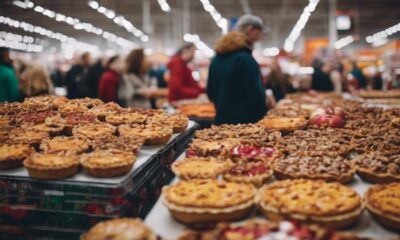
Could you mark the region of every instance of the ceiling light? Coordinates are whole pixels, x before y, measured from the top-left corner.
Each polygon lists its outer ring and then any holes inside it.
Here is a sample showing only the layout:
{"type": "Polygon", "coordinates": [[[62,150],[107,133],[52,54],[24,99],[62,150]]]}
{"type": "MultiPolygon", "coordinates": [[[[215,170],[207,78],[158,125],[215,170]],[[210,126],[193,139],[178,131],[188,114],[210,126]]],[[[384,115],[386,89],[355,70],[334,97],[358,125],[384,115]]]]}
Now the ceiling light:
{"type": "Polygon", "coordinates": [[[376,47],[376,46],[380,46],[386,43],[388,37],[400,31],[400,23],[394,25],[372,35],[370,35],[365,38],[366,42],[371,44],[376,47]]]}
{"type": "Polygon", "coordinates": [[[171,10],[170,6],[169,5],[166,0],[158,0],[158,2],[162,10],[162,11],[166,12],[170,12],[171,10]]]}
{"type": "Polygon", "coordinates": [[[89,1],[88,4],[91,8],[96,9],[100,6],[99,5],[96,1],[89,1]]]}
{"type": "Polygon", "coordinates": [[[354,39],[353,36],[349,35],[349,36],[342,38],[337,41],[336,41],[334,45],[336,49],[340,49],[352,43],[353,41],[354,43],[354,39]]]}
{"type": "Polygon", "coordinates": [[[115,12],[111,10],[106,10],[105,14],[107,18],[112,19],[115,17],[115,12]]]}
{"type": "Polygon", "coordinates": [[[202,4],[205,11],[209,12],[213,19],[216,23],[218,27],[222,29],[222,33],[225,34],[228,32],[228,23],[227,19],[222,17],[222,16],[209,1],[210,0],[200,0],[200,1],[202,4]]]}
{"type": "Polygon", "coordinates": [[[185,33],[183,37],[184,41],[188,42],[192,42],[196,47],[208,57],[212,57],[214,54],[214,50],[209,47],[203,42],[200,39],[198,35],[194,34],[185,33]]]}
{"type": "Polygon", "coordinates": [[[148,42],[149,41],[149,37],[147,35],[143,35],[142,37],[141,35],[141,40],[144,42],[148,42]]]}

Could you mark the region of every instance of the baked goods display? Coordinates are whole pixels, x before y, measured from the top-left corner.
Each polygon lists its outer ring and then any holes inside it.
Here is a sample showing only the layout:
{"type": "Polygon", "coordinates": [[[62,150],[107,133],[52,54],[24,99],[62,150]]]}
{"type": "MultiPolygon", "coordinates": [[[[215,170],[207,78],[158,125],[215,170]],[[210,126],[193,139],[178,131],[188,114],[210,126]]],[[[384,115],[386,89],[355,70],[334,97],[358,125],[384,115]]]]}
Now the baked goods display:
{"type": "Polygon", "coordinates": [[[377,183],[381,183],[400,182],[400,154],[386,154],[386,155],[381,152],[374,151],[360,155],[356,158],[357,174],[364,180],[368,182],[377,183]]]}
{"type": "Polygon", "coordinates": [[[164,203],[169,210],[173,218],[180,222],[187,224],[207,224],[220,221],[234,221],[242,219],[248,215],[253,209],[256,197],[256,190],[252,185],[240,183],[228,182],[222,180],[208,179],[192,179],[194,180],[182,181],[175,184],[163,188],[164,203]]]}
{"type": "Polygon", "coordinates": [[[78,126],[73,129],[73,135],[77,137],[86,138],[91,140],[102,137],[102,138],[109,137],[113,136],[116,131],[116,127],[113,126],[108,124],[102,123],[92,123],[94,124],[89,124],[81,126],[78,126]]]}
{"type": "Polygon", "coordinates": [[[150,124],[142,125],[135,124],[133,125],[122,125],[118,126],[118,131],[120,136],[136,136],[143,137],[145,140],[145,145],[162,145],[168,142],[172,135],[172,128],[166,126],[150,124]]]}
{"type": "Polygon", "coordinates": [[[183,160],[177,161],[172,164],[172,169],[175,174],[182,180],[195,179],[199,179],[216,178],[223,173],[229,169],[233,167],[233,163],[227,160],[219,159],[210,157],[204,158],[192,157],[194,158],[188,158],[183,160]]]}
{"type": "Polygon", "coordinates": [[[4,143],[0,144],[0,169],[11,169],[21,167],[23,162],[33,151],[32,147],[27,144],[20,143],[16,144],[11,144],[4,143]]]}
{"type": "Polygon", "coordinates": [[[380,185],[376,185],[369,188],[365,195],[366,202],[366,206],[368,210],[379,223],[383,226],[398,232],[400,231],[400,200],[400,183],[390,183],[392,184],[380,185]]]}
{"type": "Polygon", "coordinates": [[[106,116],[105,119],[106,122],[116,126],[124,124],[143,124],[146,122],[147,116],[143,114],[133,113],[129,112],[129,110],[125,110],[120,112],[119,113],[106,116]]]}
{"type": "Polygon", "coordinates": [[[185,131],[188,125],[189,121],[187,117],[181,114],[156,114],[153,116],[149,117],[148,123],[149,122],[155,124],[162,124],[168,126],[172,126],[173,133],[180,133],[185,131]]]}
{"type": "Polygon", "coordinates": [[[59,153],[59,152],[67,154],[79,154],[89,150],[89,144],[87,140],[85,139],[73,137],[63,136],[57,136],[59,137],[55,137],[52,139],[47,139],[42,141],[40,146],[40,150],[47,153],[59,153]]]}
{"type": "Polygon", "coordinates": [[[343,228],[349,226],[359,218],[363,212],[364,206],[363,202],[358,194],[352,189],[337,183],[328,183],[321,181],[317,181],[301,179],[297,180],[288,180],[280,181],[267,185],[260,189],[260,201],[259,206],[261,211],[267,218],[271,220],[292,219],[300,222],[315,223],[334,228],[343,228]]]}
{"type": "Polygon", "coordinates": [[[80,240],[122,240],[126,239],[139,240],[158,240],[157,236],[153,233],[151,229],[143,223],[140,219],[136,218],[119,218],[101,222],[92,227],[89,231],[81,236],[80,240]]]}
{"type": "Polygon", "coordinates": [[[304,129],[307,125],[307,120],[303,117],[280,117],[268,116],[259,121],[259,123],[263,125],[268,129],[286,132],[302,129],[304,129]]]}

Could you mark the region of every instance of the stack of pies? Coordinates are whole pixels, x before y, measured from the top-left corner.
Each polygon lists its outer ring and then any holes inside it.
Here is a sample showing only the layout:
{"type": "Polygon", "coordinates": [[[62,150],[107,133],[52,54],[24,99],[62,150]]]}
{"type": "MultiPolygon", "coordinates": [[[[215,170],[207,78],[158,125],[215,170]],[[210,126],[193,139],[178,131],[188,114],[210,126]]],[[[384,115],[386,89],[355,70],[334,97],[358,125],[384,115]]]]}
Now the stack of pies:
{"type": "Polygon", "coordinates": [[[400,182],[400,154],[390,154],[386,155],[381,152],[369,152],[361,155],[356,158],[356,162],[357,174],[364,180],[370,182],[377,183],[381,183],[400,182]]]}

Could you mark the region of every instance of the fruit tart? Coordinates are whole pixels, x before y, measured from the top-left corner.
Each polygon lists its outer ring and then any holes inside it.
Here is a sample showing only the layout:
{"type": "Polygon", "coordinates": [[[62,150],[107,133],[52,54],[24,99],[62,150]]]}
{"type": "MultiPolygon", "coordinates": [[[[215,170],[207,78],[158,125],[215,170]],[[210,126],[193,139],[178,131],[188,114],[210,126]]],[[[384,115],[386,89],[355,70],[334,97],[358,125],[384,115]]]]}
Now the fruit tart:
{"type": "Polygon", "coordinates": [[[149,124],[145,125],[139,125],[136,124],[132,125],[120,125],[118,128],[119,135],[125,137],[141,137],[145,139],[145,145],[162,145],[168,142],[172,136],[172,130],[173,129],[168,126],[153,125],[149,124]]]}
{"type": "Polygon", "coordinates": [[[317,156],[310,156],[298,154],[293,154],[285,157],[278,158],[274,161],[273,166],[274,173],[277,179],[297,179],[302,178],[309,179],[322,180],[328,182],[332,182],[336,181],[341,183],[345,183],[353,179],[355,172],[354,162],[346,159],[340,156],[332,157],[323,155],[317,156]]]}
{"type": "Polygon", "coordinates": [[[136,160],[135,155],[130,152],[123,151],[115,149],[110,149],[106,150],[96,150],[90,153],[82,155],[80,161],[84,171],[89,175],[96,177],[111,177],[120,176],[125,174],[129,172],[132,168],[136,160]]]}
{"type": "Polygon", "coordinates": [[[369,188],[365,195],[367,209],[378,222],[385,227],[386,227],[395,231],[400,231],[400,200],[400,183],[392,183],[388,184],[376,185],[369,188]]]}
{"type": "Polygon", "coordinates": [[[356,157],[356,165],[357,173],[363,180],[374,183],[381,183],[400,182],[400,154],[384,154],[381,152],[372,152],[363,154],[356,157]]]}
{"type": "Polygon", "coordinates": [[[29,156],[23,163],[29,174],[32,178],[45,179],[58,179],[68,177],[75,174],[77,172],[79,164],[79,157],[76,155],[68,155],[53,153],[34,153],[29,156]]]}
{"type": "Polygon", "coordinates": [[[252,184],[257,187],[262,186],[265,182],[271,178],[273,172],[269,164],[260,161],[258,162],[244,162],[238,163],[234,166],[228,170],[224,172],[223,177],[226,181],[232,182],[247,183],[252,184]]]}
{"type": "Polygon", "coordinates": [[[28,144],[17,143],[15,144],[5,143],[1,143],[0,146],[0,169],[11,169],[20,167],[23,165],[22,163],[30,154],[34,152],[33,148],[28,144]]]}
{"type": "Polygon", "coordinates": [[[144,143],[145,139],[141,137],[129,136],[118,136],[120,137],[112,136],[104,136],[106,137],[96,138],[91,141],[91,145],[93,149],[104,149],[102,150],[111,149],[116,149],[125,151],[130,152],[136,155],[144,143]]]}
{"type": "Polygon", "coordinates": [[[42,141],[40,148],[43,151],[47,153],[63,153],[69,155],[79,154],[84,152],[88,150],[89,149],[89,145],[87,140],[85,139],[74,137],[61,136],[57,136],[52,139],[47,139],[42,141]]]}
{"type": "Polygon", "coordinates": [[[106,122],[111,124],[117,126],[124,124],[143,124],[146,122],[147,118],[147,116],[143,114],[129,112],[127,111],[122,111],[112,115],[108,115],[105,119],[106,122]]]}
{"type": "Polygon", "coordinates": [[[110,137],[111,136],[116,132],[116,127],[113,126],[109,124],[103,123],[92,123],[86,125],[78,126],[74,127],[72,131],[74,136],[84,138],[91,140],[98,138],[110,137]]]}
{"type": "Polygon", "coordinates": [[[248,184],[228,182],[222,180],[208,179],[193,179],[186,181],[181,181],[175,184],[163,188],[164,203],[169,210],[173,218],[180,222],[187,224],[208,224],[223,221],[236,221],[244,218],[252,211],[256,198],[256,190],[254,186],[248,184]]]}
{"type": "Polygon", "coordinates": [[[105,221],[98,223],[94,226],[86,233],[81,236],[80,240],[135,240],[158,240],[157,236],[152,232],[150,228],[143,223],[141,219],[137,218],[118,218],[114,219],[105,221]]]}
{"type": "Polygon", "coordinates": [[[272,117],[268,116],[258,122],[260,124],[266,127],[267,129],[272,130],[280,131],[284,132],[288,132],[296,130],[303,129],[307,126],[307,120],[303,117],[300,116],[296,117],[272,117]]]}
{"type": "Polygon", "coordinates": [[[228,156],[231,150],[232,149],[236,146],[240,144],[240,141],[237,139],[214,140],[210,140],[194,139],[190,145],[187,151],[187,155],[188,157],[195,156],[203,156],[205,157],[212,156],[216,157],[221,156],[228,156]]]}
{"type": "Polygon", "coordinates": [[[173,133],[180,133],[185,131],[188,125],[189,121],[187,117],[181,114],[158,114],[151,117],[149,117],[148,122],[152,123],[153,124],[159,124],[163,125],[172,126],[173,130],[173,133]]]}
{"type": "Polygon", "coordinates": [[[243,144],[239,144],[241,145],[237,145],[230,150],[230,154],[229,156],[234,162],[255,161],[259,161],[267,163],[269,163],[273,161],[273,159],[279,155],[278,151],[273,147],[267,146],[255,146],[243,144]]]}
{"type": "Polygon", "coordinates": [[[194,179],[199,179],[216,178],[224,172],[232,167],[233,163],[228,160],[219,159],[211,157],[205,158],[194,157],[192,158],[185,158],[187,159],[177,161],[172,164],[172,170],[179,178],[183,180],[194,179]]]}
{"type": "Polygon", "coordinates": [[[324,226],[338,229],[346,227],[350,225],[360,217],[364,208],[363,202],[358,194],[352,189],[336,182],[332,183],[328,183],[318,180],[312,180],[298,179],[296,180],[285,180],[266,185],[260,189],[260,201],[259,206],[262,213],[270,220],[275,221],[285,219],[289,219],[301,222],[314,223],[324,226]]]}
{"type": "Polygon", "coordinates": [[[47,139],[49,138],[49,134],[47,132],[31,129],[16,128],[12,129],[9,136],[9,140],[13,142],[24,143],[30,144],[32,146],[36,148],[38,148],[42,140],[47,139]]]}

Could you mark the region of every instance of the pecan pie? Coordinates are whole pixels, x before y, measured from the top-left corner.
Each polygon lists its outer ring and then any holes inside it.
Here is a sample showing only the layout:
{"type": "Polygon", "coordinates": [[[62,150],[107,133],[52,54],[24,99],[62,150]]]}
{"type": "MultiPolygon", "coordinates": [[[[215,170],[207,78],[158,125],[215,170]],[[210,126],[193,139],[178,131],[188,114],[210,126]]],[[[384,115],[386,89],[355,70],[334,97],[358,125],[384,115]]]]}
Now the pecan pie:
{"type": "Polygon", "coordinates": [[[28,172],[31,177],[41,179],[58,179],[68,177],[76,173],[78,169],[79,163],[79,157],[76,155],[67,155],[52,153],[34,153],[29,156],[23,163],[28,172]]]}
{"type": "Polygon", "coordinates": [[[234,221],[242,219],[250,213],[254,206],[256,195],[256,190],[252,185],[212,179],[192,179],[194,180],[182,181],[177,183],[163,188],[164,202],[173,217],[180,222],[187,224],[205,224],[222,221],[234,221]]]}
{"type": "Polygon", "coordinates": [[[296,130],[303,129],[307,126],[307,120],[303,117],[272,117],[268,116],[258,122],[267,128],[267,129],[280,131],[284,132],[288,132],[296,130]]]}
{"type": "Polygon", "coordinates": [[[40,149],[45,152],[50,153],[57,153],[59,152],[67,154],[79,154],[84,152],[88,150],[89,149],[89,145],[87,141],[87,140],[79,138],[73,137],[61,136],[59,136],[52,139],[49,139],[43,140],[40,146],[40,149]]]}
{"type": "Polygon", "coordinates": [[[356,159],[356,165],[357,173],[362,179],[366,181],[375,183],[379,183],[400,182],[400,154],[390,154],[386,155],[380,152],[372,152],[360,155],[356,159]]]}
{"type": "Polygon", "coordinates": [[[166,126],[152,125],[148,124],[146,125],[121,125],[118,127],[118,131],[120,135],[121,136],[128,137],[132,136],[137,137],[143,137],[145,140],[145,145],[162,145],[168,142],[172,135],[172,130],[170,127],[166,126]]]}
{"type": "Polygon", "coordinates": [[[193,179],[197,179],[216,178],[224,172],[233,166],[233,163],[227,160],[227,161],[210,157],[208,158],[198,158],[194,157],[192,158],[188,158],[183,160],[177,161],[172,164],[172,170],[179,178],[184,180],[193,179]]]}
{"type": "Polygon", "coordinates": [[[22,166],[22,162],[34,151],[29,145],[30,144],[11,144],[3,143],[1,144],[0,145],[0,169],[10,169],[20,167],[22,166]]]}
{"type": "Polygon", "coordinates": [[[89,231],[81,236],[80,240],[129,240],[127,239],[136,240],[158,240],[157,236],[152,232],[150,228],[145,225],[140,219],[130,218],[119,218],[101,222],[92,227],[89,231]]]}
{"type": "Polygon", "coordinates": [[[54,116],[58,114],[56,111],[43,111],[41,112],[26,113],[20,114],[15,116],[15,122],[18,124],[29,123],[33,124],[37,124],[44,123],[47,118],[50,117],[54,116]]]}
{"type": "Polygon", "coordinates": [[[301,179],[296,180],[286,180],[277,182],[267,185],[260,189],[260,210],[267,218],[275,221],[281,219],[290,219],[302,222],[306,222],[315,223],[334,228],[343,228],[348,226],[357,220],[363,212],[364,206],[360,196],[353,190],[336,182],[332,183],[328,183],[321,181],[316,181],[301,179]]]}
{"type": "Polygon", "coordinates": [[[91,124],[90,124],[79,126],[74,127],[72,131],[74,136],[78,137],[85,138],[92,140],[98,138],[110,137],[111,136],[116,132],[116,127],[113,126],[109,124],[103,123],[93,123],[91,124]]]}
{"type": "Polygon", "coordinates": [[[90,153],[82,155],[80,162],[82,166],[84,171],[89,175],[96,177],[111,177],[120,176],[125,174],[129,172],[132,168],[136,160],[135,155],[130,152],[123,151],[115,149],[110,149],[108,150],[96,150],[90,153]]]}
{"type": "Polygon", "coordinates": [[[136,155],[144,143],[145,139],[141,137],[129,136],[118,136],[120,137],[112,136],[104,136],[106,137],[96,138],[91,141],[91,145],[93,149],[104,149],[102,150],[111,149],[116,149],[131,152],[136,155]]]}
{"type": "Polygon", "coordinates": [[[236,139],[214,140],[208,140],[210,141],[199,139],[194,139],[190,145],[187,151],[187,155],[190,157],[191,156],[205,156],[203,157],[212,156],[216,157],[221,156],[226,156],[230,154],[231,149],[240,144],[240,141],[236,139]]]}
{"type": "Polygon", "coordinates": [[[147,118],[147,116],[146,115],[137,113],[123,111],[112,115],[109,115],[105,118],[106,122],[116,126],[124,124],[143,124],[146,122],[147,118]]]}
{"type": "Polygon", "coordinates": [[[10,133],[9,137],[10,141],[15,142],[22,143],[26,143],[36,148],[38,148],[42,140],[49,138],[49,134],[47,132],[30,129],[14,128],[10,133]]]}
{"type": "Polygon", "coordinates": [[[269,165],[263,162],[243,162],[237,164],[233,167],[228,170],[223,174],[223,178],[228,181],[232,182],[247,183],[253,184],[254,186],[259,187],[265,183],[265,182],[271,178],[273,172],[269,165]]]}
{"type": "Polygon", "coordinates": [[[396,231],[400,231],[399,227],[400,225],[400,183],[390,183],[392,184],[377,185],[369,188],[365,195],[366,202],[366,206],[368,210],[375,218],[379,223],[388,228],[392,229],[396,231]]]}
{"type": "Polygon", "coordinates": [[[158,114],[153,116],[148,119],[148,122],[155,124],[159,124],[163,125],[172,126],[173,130],[173,133],[180,133],[185,131],[187,127],[189,122],[187,117],[181,114],[158,114]]]}
{"type": "Polygon", "coordinates": [[[339,156],[335,157],[325,156],[304,156],[300,154],[293,154],[286,157],[276,159],[273,164],[274,175],[279,179],[295,179],[299,178],[312,179],[317,179],[329,182],[335,181],[345,183],[351,180],[355,173],[355,167],[353,162],[339,156]]]}

